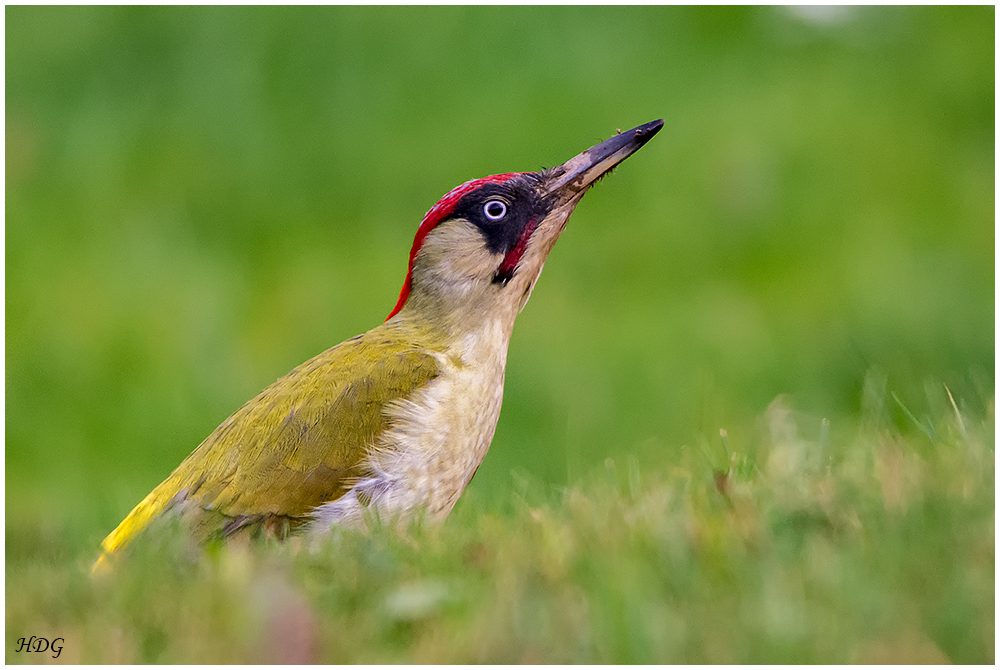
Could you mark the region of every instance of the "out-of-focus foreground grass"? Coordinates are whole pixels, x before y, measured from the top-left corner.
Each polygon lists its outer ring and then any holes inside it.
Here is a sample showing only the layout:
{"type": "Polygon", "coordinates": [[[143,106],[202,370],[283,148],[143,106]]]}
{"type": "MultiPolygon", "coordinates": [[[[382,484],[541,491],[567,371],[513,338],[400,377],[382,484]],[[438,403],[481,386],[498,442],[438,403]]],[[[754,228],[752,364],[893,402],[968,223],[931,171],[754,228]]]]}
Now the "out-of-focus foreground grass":
{"type": "MultiPolygon", "coordinates": [[[[902,439],[877,420],[852,429],[824,424],[818,442],[801,438],[802,419],[777,399],[762,417],[753,441],[679,450],[670,468],[649,472],[632,461],[608,462],[601,474],[547,497],[529,483],[519,488],[513,513],[493,514],[467,503],[441,528],[414,528],[402,535],[379,528],[368,536],[345,531],[314,549],[266,544],[216,547],[196,559],[181,546],[149,537],[107,577],[88,580],[85,563],[66,538],[8,533],[7,630],[63,639],[60,662],[568,663],[786,663],[990,663],[994,658],[994,532],[993,419],[953,413],[941,391],[943,413],[926,420],[923,433],[902,439]]],[[[7,661],[40,660],[13,653],[8,639],[7,661]]]]}
{"type": "Polygon", "coordinates": [[[17,637],[57,634],[74,640],[63,656],[85,660],[249,660],[300,653],[322,660],[888,660],[904,658],[991,660],[993,623],[994,167],[994,8],[698,9],[648,8],[13,8],[6,8],[6,395],[5,399],[7,660],[32,660],[12,651],[17,637]],[[556,164],[615,131],[657,118],[667,120],[659,136],[586,196],[556,248],[515,332],[508,361],[504,409],[490,454],[444,529],[400,538],[343,536],[326,554],[291,557],[278,548],[218,554],[193,566],[140,557],[112,583],[90,585],[83,573],[100,539],[216,425],[265,385],[315,353],[377,324],[393,306],[419,217],[444,192],[473,176],[556,164]],[[767,428],[787,405],[802,413],[799,437],[767,428]]]}

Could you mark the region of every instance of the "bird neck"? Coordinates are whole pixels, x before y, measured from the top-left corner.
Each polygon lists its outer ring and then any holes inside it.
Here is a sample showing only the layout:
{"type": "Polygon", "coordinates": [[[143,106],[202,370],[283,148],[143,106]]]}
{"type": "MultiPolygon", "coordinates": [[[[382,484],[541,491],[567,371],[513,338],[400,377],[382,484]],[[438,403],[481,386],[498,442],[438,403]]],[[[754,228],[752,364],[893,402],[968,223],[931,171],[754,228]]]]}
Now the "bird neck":
{"type": "Polygon", "coordinates": [[[521,306],[499,298],[503,294],[496,291],[471,291],[460,300],[454,300],[455,296],[415,289],[401,310],[387,322],[420,333],[422,338],[440,345],[441,349],[460,358],[468,364],[496,360],[497,356],[505,358],[515,319],[521,306]]]}

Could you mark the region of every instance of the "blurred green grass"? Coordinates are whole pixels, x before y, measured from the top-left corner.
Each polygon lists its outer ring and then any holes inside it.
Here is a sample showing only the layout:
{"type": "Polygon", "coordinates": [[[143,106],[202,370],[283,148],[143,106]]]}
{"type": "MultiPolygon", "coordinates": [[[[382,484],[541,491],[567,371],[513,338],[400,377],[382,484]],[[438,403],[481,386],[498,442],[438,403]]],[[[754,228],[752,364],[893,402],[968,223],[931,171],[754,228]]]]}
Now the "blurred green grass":
{"type": "MultiPolygon", "coordinates": [[[[58,662],[81,663],[678,663],[991,663],[995,656],[993,418],[947,411],[933,417],[934,435],[894,436],[885,414],[866,413],[864,427],[828,423],[826,438],[803,439],[809,419],[776,400],[764,413],[750,440],[733,439],[713,473],[713,456],[686,446],[673,455],[669,469],[643,469],[635,459],[611,461],[570,487],[550,492],[529,481],[517,485],[509,513],[490,513],[476,490],[443,526],[410,528],[404,535],[379,527],[366,536],[345,530],[313,548],[271,544],[218,546],[195,560],[181,537],[147,535],[107,578],[90,580],[86,568],[91,554],[63,535],[42,541],[25,530],[7,537],[7,662],[40,662],[52,658],[14,652],[16,638],[30,634],[64,638],[58,662]]],[[[877,398],[876,383],[865,392],[877,398]]]]}
{"type": "Polygon", "coordinates": [[[859,421],[867,397],[883,398],[888,431],[921,440],[932,417],[942,417],[940,383],[947,383],[963,413],[992,420],[994,385],[994,8],[976,8],[160,8],[6,8],[6,508],[8,567],[13,544],[39,542],[23,560],[76,561],[230,412],[275,378],[315,353],[381,322],[395,302],[412,236],[423,213],[449,188],[474,176],[553,165],[622,128],[664,117],[662,134],[585,198],[555,250],[514,335],[509,357],[504,408],[492,450],[458,510],[507,511],[521,478],[541,487],[576,485],[609,457],[651,473],[675,467],[681,445],[718,445],[721,427],[739,444],[777,395],[789,394],[817,439],[821,416],[836,426],[859,421]],[[884,380],[881,394],[865,394],[865,378],[884,380]]]}

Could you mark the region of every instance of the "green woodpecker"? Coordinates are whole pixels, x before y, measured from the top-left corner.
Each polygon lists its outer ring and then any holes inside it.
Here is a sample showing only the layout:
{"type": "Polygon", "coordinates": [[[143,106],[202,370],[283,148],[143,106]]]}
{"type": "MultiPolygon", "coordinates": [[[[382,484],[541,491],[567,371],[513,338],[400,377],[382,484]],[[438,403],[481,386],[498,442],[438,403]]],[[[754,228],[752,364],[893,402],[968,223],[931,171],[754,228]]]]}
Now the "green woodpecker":
{"type": "Polygon", "coordinates": [[[316,356],[274,382],[217,427],[159,486],[140,502],[102,544],[101,566],[160,516],[178,516],[198,541],[247,531],[285,537],[290,531],[321,532],[336,524],[359,526],[366,514],[404,520],[418,513],[434,520],[444,520],[481,463],[492,440],[501,407],[507,349],[516,316],[526,304],[549,253],[578,202],[593,183],[646,143],[664,124],[658,120],[618,134],[554,168],[537,172],[499,174],[467,182],[449,191],[423,218],[411,249],[407,274],[397,304],[385,322],[316,356]]]}

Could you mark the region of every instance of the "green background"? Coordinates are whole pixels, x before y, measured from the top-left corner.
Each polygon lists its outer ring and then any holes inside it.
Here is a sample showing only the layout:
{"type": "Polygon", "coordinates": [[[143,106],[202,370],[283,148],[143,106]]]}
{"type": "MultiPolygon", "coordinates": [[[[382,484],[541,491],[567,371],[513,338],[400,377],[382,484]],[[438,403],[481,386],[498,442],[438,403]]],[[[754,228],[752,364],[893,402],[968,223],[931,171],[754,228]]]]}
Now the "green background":
{"type": "Polygon", "coordinates": [[[901,431],[911,430],[928,404],[926,387],[946,382],[960,405],[991,406],[994,384],[994,9],[354,8],[6,8],[6,529],[43,528],[96,542],[224,418],[271,381],[325,348],[379,324],[395,304],[416,224],[435,200],[460,182],[487,174],[552,166],[616,132],[659,117],[667,124],[656,138],[586,196],[556,248],[515,332],[509,353],[504,407],[491,451],[469,492],[484,505],[502,505],[521,476],[555,486],[573,482],[611,458],[634,458],[646,471],[664,467],[682,445],[717,443],[719,428],[747,425],[782,393],[818,432],[823,416],[837,429],[860,415],[865,379],[881,379],[899,402],[889,408],[901,431]]]}

